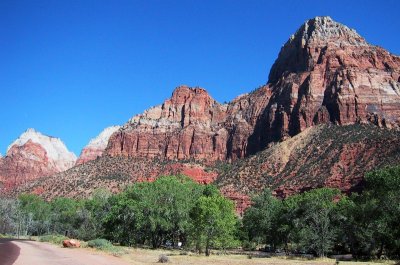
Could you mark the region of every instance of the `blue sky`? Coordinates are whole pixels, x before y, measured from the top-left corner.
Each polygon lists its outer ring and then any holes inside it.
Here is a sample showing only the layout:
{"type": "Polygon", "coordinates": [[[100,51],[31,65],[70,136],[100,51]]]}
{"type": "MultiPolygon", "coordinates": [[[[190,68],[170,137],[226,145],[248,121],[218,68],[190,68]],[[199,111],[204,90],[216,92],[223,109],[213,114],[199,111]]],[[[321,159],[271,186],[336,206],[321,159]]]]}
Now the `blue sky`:
{"type": "Polygon", "coordinates": [[[229,101],[239,94],[248,92],[267,82],[269,70],[283,44],[305,20],[317,16],[329,15],[335,20],[355,29],[371,43],[385,48],[396,55],[400,55],[400,20],[398,16],[400,1],[327,1],[283,1],[189,0],[183,1],[161,0],[126,1],[120,0],[42,1],[0,0],[0,87],[1,91],[0,132],[0,153],[4,154],[8,145],[28,128],[32,127],[45,134],[60,137],[77,156],[83,147],[105,127],[124,123],[132,116],[168,98],[175,87],[181,84],[204,87],[219,102],[229,101]]]}

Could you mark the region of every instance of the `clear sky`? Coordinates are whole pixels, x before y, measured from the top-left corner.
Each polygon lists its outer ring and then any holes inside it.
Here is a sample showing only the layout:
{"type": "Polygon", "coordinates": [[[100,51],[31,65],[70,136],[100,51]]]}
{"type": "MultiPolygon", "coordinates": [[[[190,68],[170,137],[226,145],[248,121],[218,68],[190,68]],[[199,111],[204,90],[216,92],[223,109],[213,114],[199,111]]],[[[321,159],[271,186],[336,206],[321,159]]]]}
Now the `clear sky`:
{"type": "Polygon", "coordinates": [[[52,0],[46,1],[0,0],[0,98],[1,102],[0,123],[0,153],[4,154],[8,145],[28,128],[32,127],[45,134],[59,137],[66,143],[67,147],[78,155],[83,147],[105,127],[124,123],[132,116],[150,107],[161,103],[170,96],[174,88],[181,84],[205,87],[218,102],[229,101],[238,95],[250,91],[266,82],[270,68],[276,58],[280,48],[304,21],[312,17],[329,15],[335,20],[355,29],[371,43],[385,48],[396,55],[400,55],[400,1],[394,0],[366,1],[301,0],[297,1],[213,0],[146,0],[138,1],[108,0],[52,0]]]}

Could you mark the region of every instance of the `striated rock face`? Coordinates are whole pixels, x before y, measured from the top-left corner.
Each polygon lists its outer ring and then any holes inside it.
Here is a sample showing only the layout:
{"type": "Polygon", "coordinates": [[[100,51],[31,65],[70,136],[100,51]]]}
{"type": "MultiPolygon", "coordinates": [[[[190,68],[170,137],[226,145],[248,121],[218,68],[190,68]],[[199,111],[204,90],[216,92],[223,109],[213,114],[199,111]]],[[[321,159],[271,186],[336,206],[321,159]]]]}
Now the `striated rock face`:
{"type": "Polygon", "coordinates": [[[161,105],[152,108],[139,115],[135,116],[117,132],[111,136],[106,152],[108,155],[115,156],[121,155],[126,156],[183,160],[192,159],[210,162],[221,160],[242,158],[246,155],[247,147],[247,139],[251,135],[258,116],[265,107],[270,96],[269,88],[263,87],[251,94],[238,97],[229,104],[222,105],[217,102],[202,88],[191,88],[184,85],[175,89],[171,98],[167,100],[161,105]]]}
{"type": "Polygon", "coordinates": [[[108,127],[101,132],[97,137],[91,140],[87,146],[85,146],[76,162],[76,165],[82,164],[95,159],[101,156],[106,148],[108,143],[108,141],[111,135],[119,129],[120,129],[120,126],[110,126],[112,127],[108,127]]]}
{"type": "Polygon", "coordinates": [[[39,177],[46,176],[69,169],[75,164],[76,156],[71,152],[69,152],[63,142],[58,138],[46,136],[32,129],[29,129],[8,147],[6,156],[0,159],[0,181],[5,188],[13,188],[14,186],[39,177]]]}
{"type": "Polygon", "coordinates": [[[369,44],[353,30],[341,24],[334,21],[329,17],[317,17],[306,22],[287,42],[280,51],[279,55],[270,72],[268,85],[272,91],[272,95],[268,105],[258,123],[253,139],[252,152],[262,150],[270,142],[284,139],[288,136],[293,136],[307,128],[316,124],[331,122],[341,125],[359,123],[371,123],[383,127],[398,127],[400,122],[400,57],[393,55],[381,48],[369,44]]]}
{"type": "Polygon", "coordinates": [[[182,86],[175,89],[170,99],[165,101],[163,104],[152,108],[139,115],[135,116],[120,130],[111,136],[106,153],[113,156],[122,155],[127,156],[153,158],[157,157],[169,159],[188,159],[193,158],[199,160],[222,160],[226,158],[226,140],[229,134],[221,124],[225,119],[226,115],[226,106],[221,105],[211,98],[205,90],[200,88],[190,88],[186,86],[182,86]]]}
{"type": "Polygon", "coordinates": [[[162,105],[154,107],[139,115],[135,116],[117,132],[111,136],[106,153],[113,156],[123,155],[125,156],[184,160],[189,159],[202,160],[208,162],[219,160],[234,159],[246,156],[247,138],[252,132],[256,115],[265,107],[269,93],[264,88],[250,96],[245,95],[236,99],[228,105],[222,105],[217,102],[202,88],[191,88],[184,85],[175,89],[171,98],[165,101],[162,105]]]}

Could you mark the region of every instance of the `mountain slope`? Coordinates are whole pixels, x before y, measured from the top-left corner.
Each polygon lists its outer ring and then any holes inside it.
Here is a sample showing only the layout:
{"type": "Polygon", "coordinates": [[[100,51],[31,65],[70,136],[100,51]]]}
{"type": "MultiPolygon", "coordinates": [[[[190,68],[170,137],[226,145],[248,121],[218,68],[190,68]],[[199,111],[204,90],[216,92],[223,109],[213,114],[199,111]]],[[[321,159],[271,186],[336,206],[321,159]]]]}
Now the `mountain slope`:
{"type": "Polygon", "coordinates": [[[144,158],[112,157],[104,155],[96,159],[74,167],[66,171],[50,176],[41,178],[21,186],[17,190],[13,191],[14,195],[20,192],[31,192],[39,194],[48,199],[54,198],[58,196],[66,197],[83,198],[90,196],[96,188],[105,188],[115,192],[121,191],[126,186],[135,182],[148,181],[154,181],[158,176],[181,174],[188,176],[199,183],[205,184],[213,182],[217,176],[217,172],[208,169],[200,163],[190,162],[167,161],[143,159],[144,158]]]}
{"type": "Polygon", "coordinates": [[[216,183],[226,194],[237,193],[248,195],[254,192],[259,192],[267,187],[274,191],[276,195],[282,197],[314,188],[323,187],[332,187],[347,191],[359,189],[365,173],[377,167],[399,164],[400,158],[400,131],[378,128],[372,125],[319,125],[306,129],[301,133],[287,140],[273,145],[269,148],[260,152],[255,155],[236,162],[226,168],[217,178],[216,183]]]}

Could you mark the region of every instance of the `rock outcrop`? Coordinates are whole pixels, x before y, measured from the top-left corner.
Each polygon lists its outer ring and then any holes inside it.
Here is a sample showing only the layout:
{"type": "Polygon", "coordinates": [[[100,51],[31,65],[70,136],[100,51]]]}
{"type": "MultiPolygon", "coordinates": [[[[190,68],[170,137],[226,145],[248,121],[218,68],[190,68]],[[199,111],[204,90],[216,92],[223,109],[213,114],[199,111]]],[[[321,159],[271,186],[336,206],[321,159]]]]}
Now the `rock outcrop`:
{"type": "Polygon", "coordinates": [[[151,158],[158,158],[170,160],[198,160],[206,162],[210,162],[241,158],[246,155],[248,137],[252,134],[258,116],[265,107],[270,96],[270,91],[265,86],[252,93],[240,96],[228,104],[218,104],[203,88],[193,88],[185,86],[180,86],[174,90],[171,98],[167,100],[161,105],[152,108],[139,115],[135,116],[118,131],[111,136],[106,152],[110,156],[127,156],[151,158]]]}
{"type": "Polygon", "coordinates": [[[329,17],[317,17],[307,21],[286,43],[282,48],[277,59],[270,72],[268,85],[272,92],[271,99],[263,114],[259,119],[257,128],[253,137],[252,152],[260,151],[270,142],[284,139],[288,136],[293,136],[313,125],[330,122],[341,125],[359,123],[371,123],[383,127],[398,127],[400,123],[400,57],[391,54],[382,48],[368,44],[362,37],[353,30],[341,24],[334,21],[329,17]]]}
{"type": "Polygon", "coordinates": [[[76,156],[71,152],[69,152],[63,142],[58,138],[50,137],[42,134],[33,129],[29,129],[16,140],[8,147],[6,156],[0,159],[0,181],[5,188],[12,188],[24,182],[44,176],[48,176],[58,172],[64,171],[70,168],[75,164],[76,156]]]}
{"type": "Polygon", "coordinates": [[[190,88],[186,86],[182,86],[175,89],[171,98],[167,100],[161,105],[152,108],[139,115],[135,116],[117,132],[111,136],[106,152],[108,154],[114,156],[122,155],[127,156],[151,158],[175,159],[184,160],[191,159],[211,161],[226,159],[226,142],[228,137],[228,133],[221,123],[226,119],[226,105],[221,105],[209,96],[209,95],[203,88],[190,88]]]}
{"type": "Polygon", "coordinates": [[[119,129],[120,129],[120,126],[110,126],[105,129],[95,138],[90,141],[88,145],[84,147],[77,161],[76,160],[76,165],[79,165],[95,159],[101,156],[106,148],[108,143],[108,141],[111,135],[119,129]]]}
{"type": "Polygon", "coordinates": [[[79,241],[78,240],[70,239],[66,239],[68,240],[63,240],[62,245],[64,246],[62,247],[69,248],[79,248],[81,245],[79,241]]]}

